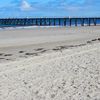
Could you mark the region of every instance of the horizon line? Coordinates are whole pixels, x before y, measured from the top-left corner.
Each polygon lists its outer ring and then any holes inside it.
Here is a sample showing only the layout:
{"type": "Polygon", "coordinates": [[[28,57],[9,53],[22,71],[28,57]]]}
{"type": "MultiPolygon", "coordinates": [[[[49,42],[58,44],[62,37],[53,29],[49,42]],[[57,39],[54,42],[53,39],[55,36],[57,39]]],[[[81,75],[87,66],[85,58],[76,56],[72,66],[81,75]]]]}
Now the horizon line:
{"type": "Polygon", "coordinates": [[[22,19],[27,18],[27,19],[30,18],[100,18],[100,16],[89,16],[83,17],[85,16],[81,17],[83,16],[60,16],[62,17],[58,16],[53,16],[51,17],[47,16],[49,17],[46,16],[42,17],[38,17],[34,16],[36,17],[0,17],[0,19],[11,19],[20,18],[24,18],[22,19]]]}

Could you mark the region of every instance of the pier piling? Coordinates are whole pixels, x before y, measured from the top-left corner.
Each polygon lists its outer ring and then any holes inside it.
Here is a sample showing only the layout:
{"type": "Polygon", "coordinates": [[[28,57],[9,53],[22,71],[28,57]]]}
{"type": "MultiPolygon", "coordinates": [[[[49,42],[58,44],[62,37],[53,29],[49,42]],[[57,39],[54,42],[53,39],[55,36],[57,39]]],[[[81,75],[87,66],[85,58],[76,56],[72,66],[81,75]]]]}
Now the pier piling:
{"type": "Polygon", "coordinates": [[[66,17],[64,20],[64,26],[66,26],[66,17]]]}
{"type": "Polygon", "coordinates": [[[88,26],[92,25],[91,24],[91,20],[92,19],[88,18],[88,26]]]}
{"type": "Polygon", "coordinates": [[[77,26],[77,19],[75,19],[75,26],[77,26]]]}
{"type": "Polygon", "coordinates": [[[69,25],[71,26],[72,19],[70,17],[69,20],[69,25]]]}
{"type": "Polygon", "coordinates": [[[59,27],[61,25],[61,21],[59,17],[59,27]]]}
{"type": "Polygon", "coordinates": [[[94,26],[96,26],[96,18],[94,18],[94,26]]]}

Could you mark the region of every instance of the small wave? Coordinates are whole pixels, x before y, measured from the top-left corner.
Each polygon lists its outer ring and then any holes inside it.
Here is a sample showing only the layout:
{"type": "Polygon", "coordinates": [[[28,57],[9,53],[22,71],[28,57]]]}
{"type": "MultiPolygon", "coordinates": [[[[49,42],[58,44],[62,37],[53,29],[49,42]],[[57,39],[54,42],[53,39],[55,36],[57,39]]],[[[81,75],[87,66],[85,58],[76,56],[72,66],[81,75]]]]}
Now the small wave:
{"type": "Polygon", "coordinates": [[[38,28],[49,28],[58,27],[62,27],[60,26],[15,26],[17,27],[13,26],[15,27],[11,26],[13,27],[0,27],[0,30],[7,30],[20,29],[25,29],[38,28]]]}

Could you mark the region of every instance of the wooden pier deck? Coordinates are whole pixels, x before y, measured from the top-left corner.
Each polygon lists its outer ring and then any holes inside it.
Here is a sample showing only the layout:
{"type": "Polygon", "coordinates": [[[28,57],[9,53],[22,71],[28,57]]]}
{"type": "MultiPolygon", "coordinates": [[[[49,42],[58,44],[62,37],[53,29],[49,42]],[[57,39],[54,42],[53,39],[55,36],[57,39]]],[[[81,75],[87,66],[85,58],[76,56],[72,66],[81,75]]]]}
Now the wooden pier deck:
{"type": "Polygon", "coordinates": [[[95,25],[93,26],[100,25],[100,17],[91,17],[87,18],[89,17],[85,18],[77,18],[73,17],[73,18],[68,17],[66,18],[4,18],[0,19],[0,27],[4,27],[17,26],[86,26],[86,25],[88,26],[95,25]]]}

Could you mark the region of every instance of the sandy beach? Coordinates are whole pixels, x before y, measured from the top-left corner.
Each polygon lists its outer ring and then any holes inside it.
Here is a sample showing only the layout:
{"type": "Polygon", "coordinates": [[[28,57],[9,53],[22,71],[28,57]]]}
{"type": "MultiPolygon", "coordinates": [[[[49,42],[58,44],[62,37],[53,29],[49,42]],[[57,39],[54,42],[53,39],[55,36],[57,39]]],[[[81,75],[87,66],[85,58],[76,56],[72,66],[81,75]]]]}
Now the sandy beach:
{"type": "Polygon", "coordinates": [[[83,27],[54,27],[47,28],[39,27],[24,29],[12,29],[0,30],[0,100],[100,100],[100,26],[92,26],[90,27],[87,26],[83,27]]]}

